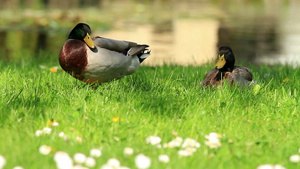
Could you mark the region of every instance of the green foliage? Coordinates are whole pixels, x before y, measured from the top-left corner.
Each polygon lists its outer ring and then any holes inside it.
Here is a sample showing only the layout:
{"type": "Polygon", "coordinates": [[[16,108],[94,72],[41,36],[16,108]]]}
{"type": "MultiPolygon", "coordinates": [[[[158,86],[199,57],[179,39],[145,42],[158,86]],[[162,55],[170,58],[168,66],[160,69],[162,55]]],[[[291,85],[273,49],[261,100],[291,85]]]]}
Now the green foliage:
{"type": "Polygon", "coordinates": [[[150,67],[143,66],[134,74],[119,80],[104,84],[95,89],[78,81],[59,69],[55,74],[48,69],[58,65],[57,60],[44,60],[38,57],[42,60],[16,63],[0,61],[0,141],[0,154],[6,158],[8,169],[20,164],[25,168],[56,168],[52,153],[46,156],[40,154],[38,150],[41,145],[46,144],[58,151],[68,152],[71,156],[78,151],[88,155],[91,148],[103,148],[103,155],[97,159],[97,169],[110,158],[114,157],[120,160],[122,165],[134,168],[134,156],[139,153],[143,153],[151,158],[152,162],[151,168],[218,168],[235,168],[252,169],[261,164],[280,164],[288,168],[296,168],[300,166],[289,161],[290,155],[297,154],[299,146],[299,96],[298,92],[299,86],[300,69],[287,66],[275,66],[271,68],[265,65],[257,67],[250,67],[259,86],[249,87],[240,87],[225,85],[221,87],[211,88],[200,87],[199,83],[211,66],[190,67],[174,66],[150,67]],[[162,138],[162,143],[168,142],[175,138],[176,134],[184,138],[195,138],[202,146],[190,157],[179,157],[176,149],[160,149],[145,143],[145,138],[151,135],[156,135],[162,138]],[[223,135],[221,142],[222,146],[216,149],[211,149],[204,144],[205,136],[211,132],[217,132],[223,135]],[[44,128],[51,119],[59,121],[59,126],[55,127],[50,135],[35,136],[35,131],[44,128]],[[170,163],[166,164],[161,163],[157,160],[158,154],[167,154],[170,158],[170,163]],[[129,157],[123,155],[123,151],[126,146],[132,147],[135,151],[134,155],[129,157]],[[62,130],[70,137],[67,142],[57,136],[62,130]],[[76,136],[83,137],[83,142],[79,143],[74,140],[76,136]],[[121,117],[117,123],[112,120],[115,116],[121,117]],[[39,65],[44,65],[46,69],[41,69],[39,65]]]}

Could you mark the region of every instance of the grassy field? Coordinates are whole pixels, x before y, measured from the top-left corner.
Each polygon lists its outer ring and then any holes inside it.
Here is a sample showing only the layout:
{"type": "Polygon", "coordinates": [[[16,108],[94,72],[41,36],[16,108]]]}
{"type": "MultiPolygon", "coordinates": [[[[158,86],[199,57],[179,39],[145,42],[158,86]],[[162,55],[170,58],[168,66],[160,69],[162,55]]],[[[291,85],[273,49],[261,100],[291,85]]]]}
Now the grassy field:
{"type": "Polygon", "coordinates": [[[194,169],[198,168],[213,169],[255,169],[262,164],[279,164],[289,169],[300,168],[300,163],[293,163],[289,159],[292,154],[299,154],[300,142],[299,84],[300,68],[293,68],[286,66],[269,67],[264,65],[257,67],[249,66],[259,86],[247,88],[228,86],[213,88],[205,88],[199,87],[199,83],[212,65],[206,65],[199,67],[166,66],[160,67],[142,67],[134,74],[117,81],[105,84],[94,90],[61,71],[53,72],[48,69],[54,66],[58,66],[57,60],[49,61],[44,60],[36,61],[29,60],[15,63],[0,60],[0,153],[6,160],[5,168],[12,168],[16,166],[21,166],[26,169],[44,169],[57,168],[53,157],[56,151],[66,151],[72,158],[75,153],[82,153],[88,156],[91,148],[98,148],[102,150],[102,156],[95,158],[96,164],[95,168],[99,168],[111,158],[119,159],[121,165],[134,169],[136,156],[141,153],[151,158],[151,169],[194,169]],[[178,154],[182,147],[168,148],[162,148],[146,143],[146,137],[158,135],[161,139],[160,146],[178,137],[196,139],[201,145],[192,155],[185,157],[178,154]],[[213,149],[205,144],[205,136],[212,132],[221,133],[220,142],[221,146],[213,149]],[[35,132],[48,126],[52,129],[51,133],[36,137],[35,132]],[[41,154],[38,149],[43,145],[51,146],[52,150],[48,155],[41,154]],[[160,154],[167,154],[170,159],[170,163],[163,163],[158,160],[160,154]],[[135,152],[131,155],[123,155],[124,147],[131,147],[135,152]],[[50,126],[47,122],[52,119],[57,120],[58,126],[50,126]],[[58,134],[63,131],[67,136],[67,140],[60,138],[58,134]]]}

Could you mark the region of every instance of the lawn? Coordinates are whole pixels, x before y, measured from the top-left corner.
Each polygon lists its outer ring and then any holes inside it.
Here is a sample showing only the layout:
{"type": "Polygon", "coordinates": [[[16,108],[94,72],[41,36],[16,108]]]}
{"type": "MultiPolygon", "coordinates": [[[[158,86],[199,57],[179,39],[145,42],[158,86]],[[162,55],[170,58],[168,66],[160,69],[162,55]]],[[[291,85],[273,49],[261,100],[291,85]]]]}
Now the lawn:
{"type": "Polygon", "coordinates": [[[21,166],[25,169],[45,169],[56,168],[56,163],[53,158],[55,153],[61,151],[68,153],[72,159],[75,153],[82,153],[89,157],[91,148],[101,149],[103,155],[94,158],[97,166],[90,168],[101,168],[110,158],[116,158],[122,165],[134,169],[136,156],[143,154],[151,159],[151,169],[194,169],[198,168],[213,169],[254,169],[263,164],[279,164],[288,169],[300,168],[300,163],[290,162],[290,155],[299,154],[300,140],[299,83],[300,69],[287,66],[279,66],[269,67],[265,65],[255,66],[249,66],[259,86],[244,88],[226,85],[216,88],[206,88],[198,86],[206,72],[211,69],[212,64],[196,67],[168,66],[154,67],[143,66],[134,74],[113,82],[107,83],[95,89],[78,81],[59,69],[56,73],[51,67],[59,65],[56,59],[41,59],[33,61],[29,59],[14,63],[10,61],[0,61],[0,141],[0,155],[6,159],[6,164],[4,168],[12,168],[16,166],[21,166]],[[191,144],[189,154],[182,153],[183,148],[179,137],[200,143],[195,149],[191,144]],[[205,144],[207,137],[211,132],[219,133],[218,138],[219,143],[215,149],[205,144]],[[51,146],[51,153],[40,154],[39,149],[43,145],[51,146]],[[160,162],[157,157],[165,153],[170,159],[168,163],[160,162]],[[169,143],[165,149],[165,145],[175,138],[179,141],[180,147],[173,147],[169,143]],[[36,130],[43,130],[46,126],[52,129],[50,133],[36,134],[36,130]],[[134,151],[132,155],[123,153],[126,147],[131,147],[134,151]],[[146,141],[149,136],[157,136],[156,141],[150,140],[150,144],[146,141]],[[59,125],[54,127],[47,121],[56,120],[59,125]],[[59,135],[62,131],[66,136],[59,135]]]}

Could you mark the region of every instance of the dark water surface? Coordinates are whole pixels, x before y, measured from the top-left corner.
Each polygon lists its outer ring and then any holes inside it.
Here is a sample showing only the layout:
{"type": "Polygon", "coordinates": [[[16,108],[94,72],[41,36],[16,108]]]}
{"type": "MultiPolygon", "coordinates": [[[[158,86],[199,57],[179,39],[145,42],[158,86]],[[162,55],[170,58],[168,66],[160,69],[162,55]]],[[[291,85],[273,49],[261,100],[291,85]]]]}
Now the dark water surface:
{"type": "MultiPolygon", "coordinates": [[[[175,64],[182,65],[200,65],[216,59],[218,46],[226,45],[231,46],[236,56],[237,62],[253,64],[266,63],[271,64],[278,63],[299,66],[300,62],[300,1],[293,0],[282,2],[278,0],[268,0],[251,3],[247,1],[232,1],[228,3],[219,0],[215,4],[207,1],[197,1],[193,1],[163,2],[151,1],[144,3],[133,5],[116,1],[108,2],[104,5],[100,6],[99,9],[104,8],[107,13],[115,11],[118,7],[127,8],[129,12],[134,5],[136,14],[143,15],[144,11],[147,15],[146,19],[142,23],[138,22],[131,18],[124,18],[116,13],[116,21],[112,23],[111,29],[105,30],[100,27],[92,27],[93,34],[116,39],[133,41],[150,45],[152,52],[151,56],[144,64],[149,65],[175,64]]],[[[64,28],[54,28],[48,25],[40,27],[19,27],[17,22],[15,27],[0,24],[0,50],[1,58],[12,60],[25,56],[28,57],[36,57],[35,54],[42,50],[53,53],[53,57],[58,57],[59,50],[65,41],[72,27],[64,28]]],[[[83,22],[85,19],[79,18],[77,22],[83,22]]]]}

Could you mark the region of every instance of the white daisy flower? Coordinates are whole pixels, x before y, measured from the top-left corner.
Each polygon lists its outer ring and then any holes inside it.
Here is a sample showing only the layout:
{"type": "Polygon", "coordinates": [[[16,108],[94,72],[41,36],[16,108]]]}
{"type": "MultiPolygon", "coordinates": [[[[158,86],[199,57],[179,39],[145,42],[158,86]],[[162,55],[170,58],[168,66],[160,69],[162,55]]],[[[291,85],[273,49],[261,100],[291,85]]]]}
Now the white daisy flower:
{"type": "Polygon", "coordinates": [[[214,140],[220,138],[221,138],[221,134],[219,133],[212,132],[210,133],[208,134],[210,135],[205,135],[205,138],[209,140],[214,140]]]}
{"type": "Polygon", "coordinates": [[[52,130],[51,128],[47,127],[46,126],[43,130],[43,133],[46,134],[50,134],[52,130]]]}
{"type": "Polygon", "coordinates": [[[146,143],[148,143],[152,145],[155,145],[160,144],[161,140],[161,138],[157,136],[150,136],[146,138],[146,143]]]}
{"type": "Polygon", "coordinates": [[[170,161],[169,156],[165,154],[161,155],[159,155],[158,159],[160,162],[167,163],[170,161]]]}
{"type": "Polygon", "coordinates": [[[273,169],[286,169],[286,168],[278,164],[274,165],[273,169]]]}
{"type": "Polygon", "coordinates": [[[221,146],[220,137],[221,139],[221,134],[213,132],[211,133],[208,134],[210,135],[205,135],[205,137],[207,140],[206,139],[205,144],[211,148],[217,148],[221,146]]]}
{"type": "Polygon", "coordinates": [[[40,65],[38,66],[42,69],[43,69],[47,68],[43,65],[40,65]]]}
{"type": "Polygon", "coordinates": [[[129,147],[125,147],[124,150],[124,154],[127,155],[132,155],[134,152],[133,148],[129,147]]]}
{"type": "Polygon", "coordinates": [[[13,169],[22,169],[24,168],[20,166],[17,166],[13,167],[13,169]]]}
{"type": "Polygon", "coordinates": [[[51,147],[46,145],[42,145],[39,149],[39,152],[44,155],[47,155],[51,152],[52,148],[51,147]]]}
{"type": "Polygon", "coordinates": [[[35,136],[39,137],[40,136],[44,133],[43,132],[42,130],[38,130],[35,132],[35,136]]]}
{"type": "Polygon", "coordinates": [[[129,169],[131,168],[124,166],[122,166],[117,169],[129,169]]]}
{"type": "Polygon", "coordinates": [[[177,137],[173,140],[175,147],[179,147],[182,143],[183,142],[183,138],[181,137],[177,137]]]}
{"type": "Polygon", "coordinates": [[[286,169],[286,168],[278,164],[274,165],[268,164],[262,164],[264,165],[260,165],[256,168],[259,169],[286,169]]]}
{"type": "Polygon", "coordinates": [[[83,165],[78,164],[76,165],[75,165],[71,168],[74,169],[82,169],[87,168],[82,166],[83,165]]]}
{"type": "Polygon", "coordinates": [[[84,154],[80,153],[75,153],[73,157],[75,162],[81,164],[85,162],[86,160],[86,156],[84,154]]]}
{"type": "Polygon", "coordinates": [[[58,127],[59,123],[55,121],[55,122],[52,123],[52,126],[56,127],[57,125],[58,127]]]}
{"type": "Polygon", "coordinates": [[[103,154],[102,153],[101,149],[91,149],[90,152],[90,156],[93,157],[99,157],[103,154]]]}
{"type": "Polygon", "coordinates": [[[211,149],[217,148],[221,146],[221,144],[222,143],[218,142],[213,143],[209,141],[205,141],[205,145],[209,146],[211,149]]]}
{"type": "Polygon", "coordinates": [[[179,156],[190,156],[193,155],[189,152],[185,150],[180,150],[177,152],[179,156]]]}
{"type": "Polygon", "coordinates": [[[87,157],[85,163],[86,166],[91,168],[94,167],[95,167],[96,163],[95,159],[91,157],[87,157]]]}
{"type": "Polygon", "coordinates": [[[182,146],[182,148],[194,147],[199,148],[200,147],[200,143],[195,140],[191,138],[186,138],[183,143],[182,146]]]}
{"type": "Polygon", "coordinates": [[[67,137],[65,136],[67,135],[63,132],[61,132],[57,135],[61,138],[67,137]]]}
{"type": "Polygon", "coordinates": [[[143,154],[140,154],[136,156],[135,159],[135,163],[138,169],[146,169],[150,167],[151,163],[151,159],[143,154]]]}
{"type": "Polygon", "coordinates": [[[273,165],[269,164],[262,164],[264,165],[260,165],[256,168],[259,169],[273,169],[273,165]]]}
{"type": "Polygon", "coordinates": [[[193,153],[197,151],[197,149],[193,147],[189,147],[184,150],[186,151],[190,154],[192,155],[193,153]]]}
{"type": "Polygon", "coordinates": [[[1,154],[0,156],[0,169],[2,169],[6,164],[6,160],[1,154]]]}
{"type": "Polygon", "coordinates": [[[294,163],[296,163],[300,162],[300,155],[296,154],[291,156],[290,156],[289,160],[294,163]]]}
{"type": "Polygon", "coordinates": [[[80,143],[84,140],[80,137],[78,136],[77,136],[76,136],[75,140],[80,143]]]}
{"type": "Polygon", "coordinates": [[[112,158],[108,160],[107,163],[110,167],[114,168],[118,168],[122,165],[120,165],[120,161],[119,160],[115,158],[112,158]]]}
{"type": "Polygon", "coordinates": [[[100,169],[116,169],[107,164],[103,164],[105,165],[102,165],[100,169]]]}
{"type": "Polygon", "coordinates": [[[54,158],[55,161],[58,169],[72,169],[73,167],[73,161],[71,157],[70,157],[68,153],[60,151],[59,151],[55,153],[54,158]]]}

